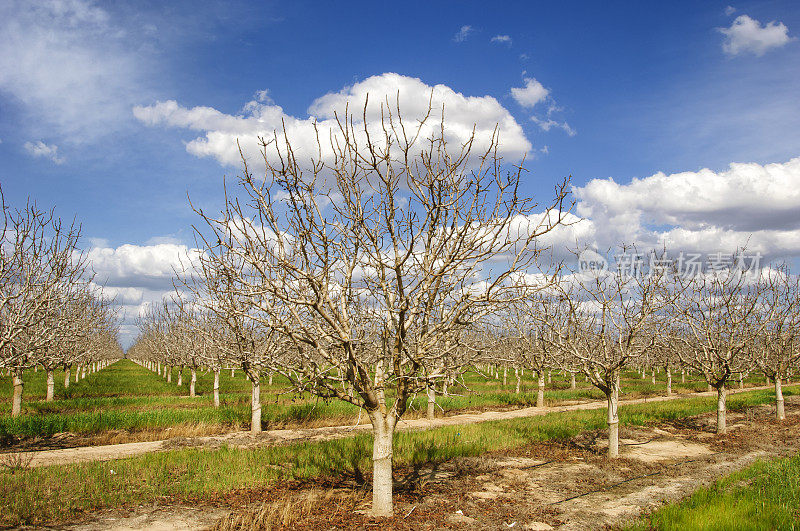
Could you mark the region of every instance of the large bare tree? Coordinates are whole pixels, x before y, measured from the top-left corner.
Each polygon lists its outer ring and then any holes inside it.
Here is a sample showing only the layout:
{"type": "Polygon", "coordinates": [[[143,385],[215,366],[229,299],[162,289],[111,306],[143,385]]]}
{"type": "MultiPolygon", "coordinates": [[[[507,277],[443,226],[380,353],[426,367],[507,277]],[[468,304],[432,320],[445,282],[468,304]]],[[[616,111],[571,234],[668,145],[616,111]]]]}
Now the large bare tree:
{"type": "Polygon", "coordinates": [[[557,187],[554,201],[542,209],[519,192],[524,169],[505,163],[499,155],[497,135],[479,147],[474,135],[465,143],[449,143],[445,121],[431,126],[428,115],[409,123],[402,118],[396,106],[384,102],[377,122],[367,119],[367,102],[361,119],[345,111],[329,138],[317,138],[319,156],[309,161],[298,160],[291,145],[308,139],[290,139],[285,133],[262,143],[265,176],[253,176],[245,162],[236,195],[229,195],[222,213],[211,215],[199,210],[207,225],[200,232],[205,249],[202,259],[210,269],[230,269],[237,291],[257,309],[241,315],[283,335],[293,344],[293,355],[270,359],[266,364],[286,377],[298,388],[326,398],[337,398],[365,408],[373,426],[373,514],[392,514],[392,475],[393,433],[413,393],[431,388],[432,380],[446,377],[440,361],[450,350],[454,332],[494,311],[539,255],[538,239],[562,221],[566,181],[557,187]]]}

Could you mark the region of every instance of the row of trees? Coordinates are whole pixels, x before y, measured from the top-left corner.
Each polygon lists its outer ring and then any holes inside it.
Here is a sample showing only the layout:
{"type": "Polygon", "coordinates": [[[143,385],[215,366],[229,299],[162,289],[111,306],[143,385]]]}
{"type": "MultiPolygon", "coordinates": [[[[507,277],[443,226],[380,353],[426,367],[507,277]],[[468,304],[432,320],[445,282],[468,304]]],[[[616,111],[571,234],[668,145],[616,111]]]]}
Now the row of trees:
{"type": "Polygon", "coordinates": [[[85,373],[88,365],[91,370],[97,369],[99,361],[121,357],[122,351],[117,342],[115,320],[109,304],[100,297],[92,283],[85,258],[77,249],[80,230],[76,224],[66,225],[50,211],[42,210],[29,201],[24,208],[13,210],[2,201],[2,233],[0,237],[0,368],[11,374],[13,380],[12,417],[21,414],[25,370],[42,367],[47,373],[46,400],[53,401],[55,385],[54,373],[57,368],[65,371],[64,387],[69,387],[71,368],[76,365],[76,379],[85,373]]]}
{"type": "Polygon", "coordinates": [[[317,138],[319,158],[299,161],[286,134],[262,140],[264,177],[254,177],[245,159],[238,189],[228,192],[222,212],[209,214],[200,209],[196,263],[182,276],[176,300],[145,317],[133,356],[157,364],[242,368],[253,383],[253,426],[260,426],[259,381],[265,372],[282,374],[296,389],[327,399],[336,398],[364,408],[373,426],[373,513],[391,515],[393,434],[414,393],[426,393],[434,405],[435,390],[455,380],[467,368],[488,362],[513,364],[537,372],[542,388],[544,371],[551,366],[582,374],[608,397],[609,455],[618,456],[618,397],[621,371],[663,359],[669,371],[674,363],[697,370],[719,394],[719,431],[725,431],[725,382],[759,362],[779,383],[796,364],[797,286],[785,270],[763,282],[739,273],[682,277],[667,269],[629,277],[616,270],[574,275],[557,266],[541,273],[549,235],[568,222],[567,180],[557,185],[552,201],[542,207],[520,193],[524,169],[504,163],[498,152],[498,136],[473,134],[466,142],[453,141],[442,122],[431,127],[427,116],[411,125],[402,120],[398,109],[387,102],[360,119],[346,114],[328,139],[317,138]]]}

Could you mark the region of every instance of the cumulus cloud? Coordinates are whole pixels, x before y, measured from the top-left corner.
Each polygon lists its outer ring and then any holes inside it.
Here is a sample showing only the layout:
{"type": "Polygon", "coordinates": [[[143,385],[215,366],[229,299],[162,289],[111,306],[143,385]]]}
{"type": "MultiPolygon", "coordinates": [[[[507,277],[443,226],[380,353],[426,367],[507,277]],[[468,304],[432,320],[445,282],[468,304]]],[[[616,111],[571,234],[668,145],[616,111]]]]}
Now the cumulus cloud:
{"type": "Polygon", "coordinates": [[[729,28],[720,28],[719,30],[725,37],[722,47],[725,53],[733,56],[749,52],[761,57],[770,49],[782,47],[792,40],[788,34],[788,29],[783,23],[774,21],[763,26],[759,21],[745,15],[740,15],[733,22],[729,28]]]}
{"type": "Polygon", "coordinates": [[[49,159],[56,164],[62,164],[65,160],[58,155],[58,146],[54,145],[49,145],[40,140],[36,142],[26,142],[24,145],[25,150],[33,157],[49,159]]]}
{"type": "Polygon", "coordinates": [[[124,345],[129,345],[137,335],[136,319],[144,314],[148,308],[174,293],[173,279],[177,273],[191,270],[195,265],[196,251],[180,244],[164,243],[149,245],[138,245],[126,244],[115,248],[109,247],[103,240],[95,239],[93,243],[100,244],[89,249],[86,253],[86,257],[93,272],[95,289],[106,300],[113,301],[120,308],[119,315],[121,320],[120,335],[124,345]]]}
{"type": "Polygon", "coordinates": [[[524,78],[525,86],[523,87],[511,89],[511,95],[517,103],[526,108],[532,108],[537,104],[545,100],[550,93],[549,89],[545,88],[541,83],[534,78],[524,78]]]}
{"type": "Polygon", "coordinates": [[[716,172],[708,169],[670,174],[660,172],[642,179],[635,178],[625,185],[610,179],[594,179],[584,186],[573,189],[578,200],[577,215],[591,219],[597,232],[596,237],[602,246],[615,246],[622,243],[639,243],[655,247],[666,245],[671,248],[705,252],[729,250],[747,245],[748,249],[770,256],[800,256],[800,218],[796,215],[800,208],[800,157],[785,162],[762,165],[754,163],[732,163],[727,170],[716,172]]]}
{"type": "Polygon", "coordinates": [[[453,41],[459,43],[465,41],[469,36],[470,34],[474,32],[474,28],[470,25],[463,25],[455,35],[454,34],[453,41]]]}
{"type": "Polygon", "coordinates": [[[370,77],[336,92],[325,94],[310,104],[307,117],[292,117],[271,100],[254,100],[247,103],[240,114],[230,115],[209,107],[186,108],[173,101],[162,101],[149,106],[134,107],[134,117],[148,126],[161,125],[203,132],[201,136],[187,143],[186,150],[198,157],[214,157],[221,165],[236,166],[240,163],[238,141],[248,158],[259,158],[258,138],[273,139],[282,144],[282,135],[276,135],[275,131],[285,127],[298,161],[308,161],[318,157],[317,130],[323,141],[322,159],[330,160],[333,152],[327,139],[338,131],[335,115],[342,117],[348,105],[359,130],[364,102],[368,95],[367,121],[378,137],[380,132],[381,106],[388,102],[392,108],[399,97],[399,106],[406,124],[413,124],[425,115],[430,100],[433,111],[423,130],[422,138],[434,134],[444,108],[446,139],[456,142],[465,142],[475,129],[477,146],[485,146],[498,129],[501,154],[510,159],[517,160],[530,150],[531,146],[521,127],[507,110],[492,96],[466,96],[445,85],[427,85],[419,79],[392,73],[370,77]]]}
{"type": "Polygon", "coordinates": [[[565,121],[559,121],[553,118],[561,109],[552,97],[551,91],[543,86],[539,81],[534,78],[524,77],[525,87],[511,87],[511,95],[516,102],[524,108],[532,110],[541,104],[548,102],[549,104],[544,116],[533,115],[530,119],[543,131],[547,132],[554,128],[561,129],[570,136],[574,136],[578,133],[565,121]]]}
{"type": "Polygon", "coordinates": [[[95,275],[96,283],[112,288],[145,288],[153,290],[172,290],[172,280],[177,272],[190,270],[194,263],[194,251],[183,245],[163,243],[143,246],[127,244],[115,248],[105,247],[93,247],[87,253],[87,258],[95,275]]]}
{"type": "Polygon", "coordinates": [[[491,42],[496,43],[508,44],[510,47],[512,44],[512,38],[508,35],[496,35],[490,39],[491,42]]]}

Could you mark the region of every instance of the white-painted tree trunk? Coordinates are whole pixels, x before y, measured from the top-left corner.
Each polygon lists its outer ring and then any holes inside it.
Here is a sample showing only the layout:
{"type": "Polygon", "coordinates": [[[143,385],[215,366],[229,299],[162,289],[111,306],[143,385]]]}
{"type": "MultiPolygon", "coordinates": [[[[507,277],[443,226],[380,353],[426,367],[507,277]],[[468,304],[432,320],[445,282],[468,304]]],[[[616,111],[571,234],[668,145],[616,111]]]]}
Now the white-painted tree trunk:
{"type": "Polygon", "coordinates": [[[371,422],[372,420],[374,438],[373,449],[373,492],[372,515],[378,517],[387,517],[393,515],[393,481],[392,472],[394,419],[384,417],[378,410],[370,414],[371,422]]]}
{"type": "Polygon", "coordinates": [[[220,387],[220,369],[216,368],[214,371],[213,397],[215,407],[218,408],[220,405],[219,389],[220,387]]]}
{"type": "Polygon", "coordinates": [[[196,370],[193,366],[191,369],[191,373],[189,389],[189,396],[191,397],[195,397],[196,395],[196,385],[197,377],[196,370]]]}
{"type": "Polygon", "coordinates": [[[274,376],[273,372],[270,371],[269,374],[268,385],[272,386],[273,384],[273,376],[274,376]]]}
{"type": "Polygon", "coordinates": [[[651,383],[654,384],[656,384],[656,373],[655,369],[652,369],[651,383]]]}
{"type": "Polygon", "coordinates": [[[536,407],[544,407],[545,378],[544,371],[538,371],[538,390],[537,394],[536,407]]]}
{"type": "Polygon", "coordinates": [[[685,384],[685,371],[683,368],[681,371],[681,383],[684,384],[685,384]]]}
{"type": "Polygon", "coordinates": [[[785,420],[784,398],[782,392],[782,381],[780,377],[776,377],[775,380],[776,407],[776,417],[779,422],[785,420]]]}
{"type": "Polygon", "coordinates": [[[740,389],[744,389],[744,384],[743,377],[742,373],[739,373],[738,378],[739,383],[739,387],[740,389]]]}
{"type": "Polygon", "coordinates": [[[262,430],[261,405],[260,388],[260,379],[256,377],[255,379],[251,379],[251,383],[252,387],[251,392],[251,433],[260,433],[262,430]]]}
{"type": "Polygon", "coordinates": [[[576,390],[576,381],[575,374],[576,373],[572,372],[569,374],[571,375],[570,384],[570,388],[574,390],[575,388],[576,390]]]}
{"type": "Polygon", "coordinates": [[[521,373],[519,369],[515,367],[516,385],[515,394],[519,394],[521,391],[521,373]]]}
{"type": "Polygon", "coordinates": [[[64,385],[65,389],[69,387],[70,383],[71,374],[71,367],[67,366],[65,369],[64,385]]]}
{"type": "Polygon", "coordinates": [[[717,396],[718,400],[717,405],[717,425],[716,434],[725,434],[727,430],[726,423],[726,390],[724,385],[721,385],[717,391],[717,396]]]}
{"type": "Polygon", "coordinates": [[[233,368],[231,369],[230,370],[230,374],[231,378],[234,378],[235,374],[235,369],[233,368]]]}
{"type": "Polygon", "coordinates": [[[666,395],[671,397],[672,393],[672,375],[671,368],[668,367],[666,370],[666,380],[667,378],[666,395]]]}
{"type": "Polygon", "coordinates": [[[54,373],[53,369],[47,369],[47,380],[46,401],[51,403],[54,399],[54,373]]]}
{"type": "Polygon", "coordinates": [[[503,370],[503,386],[505,387],[507,384],[507,365],[504,365],[503,370]]]}
{"type": "Polygon", "coordinates": [[[435,389],[433,384],[429,384],[426,389],[427,399],[427,419],[432,421],[435,417],[436,397],[435,389]]]}
{"type": "Polygon", "coordinates": [[[12,417],[18,417],[21,413],[21,408],[24,384],[23,377],[23,370],[19,370],[12,373],[13,381],[12,408],[12,417]]]}
{"type": "Polygon", "coordinates": [[[547,383],[548,385],[552,384],[552,372],[553,371],[549,370],[547,372],[547,383]]]}
{"type": "Polygon", "coordinates": [[[172,379],[173,366],[169,366],[167,372],[167,383],[171,383],[172,379]]]}
{"type": "Polygon", "coordinates": [[[608,456],[611,458],[615,458],[619,457],[619,428],[618,405],[618,391],[616,385],[607,396],[608,410],[607,419],[609,435],[608,446],[608,456]]]}
{"type": "Polygon", "coordinates": [[[183,367],[180,367],[179,370],[178,375],[177,386],[180,387],[182,386],[182,371],[183,367]]]}

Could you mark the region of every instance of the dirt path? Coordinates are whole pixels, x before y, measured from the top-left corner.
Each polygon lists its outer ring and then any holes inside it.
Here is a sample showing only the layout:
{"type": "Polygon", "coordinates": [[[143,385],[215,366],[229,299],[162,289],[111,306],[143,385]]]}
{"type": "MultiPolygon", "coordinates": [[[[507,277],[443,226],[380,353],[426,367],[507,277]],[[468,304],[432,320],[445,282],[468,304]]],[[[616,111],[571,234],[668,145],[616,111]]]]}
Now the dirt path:
{"type": "MultiPolygon", "coordinates": [[[[49,466],[83,462],[102,461],[131,457],[152,452],[163,451],[190,446],[216,447],[222,445],[269,445],[286,444],[296,441],[321,441],[347,437],[372,428],[368,423],[358,425],[297,429],[268,430],[254,436],[248,432],[234,432],[219,436],[188,438],[175,438],[157,441],[127,443],[111,445],[82,447],[21,453],[29,463],[30,467],[49,466]]],[[[439,418],[430,421],[425,419],[401,420],[397,427],[401,430],[411,430],[447,426],[479,423],[489,421],[531,417],[557,412],[600,409],[606,407],[606,401],[595,401],[576,404],[541,408],[531,407],[514,410],[462,414],[439,418]]],[[[715,392],[698,393],[627,400],[620,401],[620,406],[684,399],[699,396],[713,396],[715,392]]],[[[727,394],[732,394],[772,388],[769,386],[729,390],[727,394]]]]}

